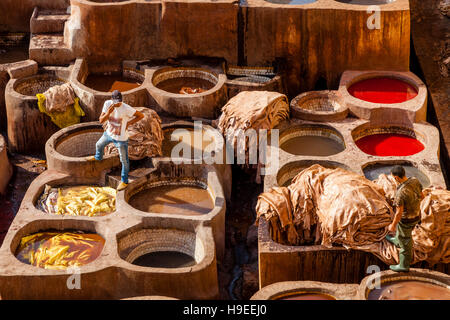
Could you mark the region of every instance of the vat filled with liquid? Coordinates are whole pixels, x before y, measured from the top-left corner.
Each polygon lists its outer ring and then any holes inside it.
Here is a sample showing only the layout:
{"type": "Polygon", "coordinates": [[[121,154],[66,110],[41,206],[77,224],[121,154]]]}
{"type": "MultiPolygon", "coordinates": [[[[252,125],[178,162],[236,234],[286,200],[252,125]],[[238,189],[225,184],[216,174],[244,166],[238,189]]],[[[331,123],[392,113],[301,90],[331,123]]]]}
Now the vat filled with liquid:
{"type": "Polygon", "coordinates": [[[359,149],[368,154],[376,156],[408,156],[416,154],[425,149],[424,145],[417,139],[413,136],[401,133],[391,133],[388,132],[384,133],[380,133],[367,135],[356,140],[355,142],[359,149]]]}
{"type": "Polygon", "coordinates": [[[354,97],[364,101],[375,103],[386,104],[402,103],[414,98],[419,94],[416,88],[407,82],[397,79],[386,77],[377,77],[359,81],[353,84],[348,88],[348,92],[354,97]]]}
{"type": "Polygon", "coordinates": [[[115,90],[122,92],[128,91],[137,88],[142,84],[143,80],[136,77],[126,76],[119,74],[89,74],[85,80],[84,85],[88,87],[97,91],[104,92],[111,92],[115,90]]]}
{"type": "MultiPolygon", "coordinates": [[[[365,167],[363,170],[365,177],[370,180],[377,180],[380,174],[384,174],[389,175],[392,169],[396,164],[382,163],[374,163],[376,164],[371,164],[365,167]]],[[[421,171],[416,167],[410,164],[401,164],[404,168],[407,177],[414,177],[418,179],[422,185],[423,189],[430,186],[430,180],[425,173],[421,171]]]]}
{"type": "Polygon", "coordinates": [[[405,280],[403,281],[395,281],[382,283],[379,289],[374,289],[368,292],[367,300],[450,300],[450,287],[439,285],[434,283],[416,280],[405,280]]]}
{"type": "Polygon", "coordinates": [[[135,194],[128,200],[129,204],[136,209],[144,212],[153,213],[171,214],[192,216],[193,215],[200,215],[209,213],[214,207],[214,203],[210,193],[206,186],[202,183],[198,182],[169,181],[164,183],[159,183],[151,185],[135,194]]]}
{"type": "Polygon", "coordinates": [[[192,77],[182,77],[178,78],[171,78],[163,81],[157,84],[156,87],[167,92],[178,94],[191,94],[202,93],[211,89],[215,86],[215,84],[205,79],[192,77]]]}
{"type": "Polygon", "coordinates": [[[164,137],[162,148],[163,157],[170,157],[174,158],[178,157],[183,158],[202,158],[204,152],[211,153],[215,148],[215,138],[210,130],[200,130],[202,129],[195,130],[194,127],[178,127],[167,127],[163,129],[164,137]]]}
{"type": "Polygon", "coordinates": [[[80,266],[88,264],[98,258],[102,251],[105,241],[100,235],[91,233],[84,233],[76,231],[47,231],[32,234],[22,238],[18,247],[15,253],[16,258],[21,262],[42,268],[48,269],[63,270],[72,266],[80,266]]]}
{"type": "Polygon", "coordinates": [[[294,155],[311,156],[330,156],[341,152],[346,148],[342,136],[335,129],[327,127],[313,127],[315,126],[308,127],[304,126],[286,130],[286,131],[281,134],[279,144],[281,149],[284,151],[294,155]]]}

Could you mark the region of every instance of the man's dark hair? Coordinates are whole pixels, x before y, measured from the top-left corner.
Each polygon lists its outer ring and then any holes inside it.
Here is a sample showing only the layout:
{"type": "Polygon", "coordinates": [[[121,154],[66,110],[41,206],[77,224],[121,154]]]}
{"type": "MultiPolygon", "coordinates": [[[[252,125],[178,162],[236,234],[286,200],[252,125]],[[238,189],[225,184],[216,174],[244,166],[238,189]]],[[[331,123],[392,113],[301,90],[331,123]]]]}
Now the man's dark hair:
{"type": "Polygon", "coordinates": [[[112,93],[112,99],[115,100],[122,101],[122,95],[120,91],[116,90],[115,89],[112,93]]]}
{"type": "Polygon", "coordinates": [[[393,167],[391,171],[391,174],[400,178],[401,178],[405,177],[405,170],[403,166],[397,165],[393,167]]]}

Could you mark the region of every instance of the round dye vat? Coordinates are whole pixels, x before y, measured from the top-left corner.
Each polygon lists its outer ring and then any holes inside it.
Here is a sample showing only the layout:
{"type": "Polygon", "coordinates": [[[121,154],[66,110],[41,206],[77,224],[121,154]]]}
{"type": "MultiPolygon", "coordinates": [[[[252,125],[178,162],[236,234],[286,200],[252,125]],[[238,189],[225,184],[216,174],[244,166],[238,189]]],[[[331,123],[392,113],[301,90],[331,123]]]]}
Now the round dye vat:
{"type": "Polygon", "coordinates": [[[384,134],[374,134],[363,137],[354,142],[365,153],[376,156],[408,156],[416,154],[424,150],[424,145],[416,139],[410,136],[403,134],[395,134],[388,133],[384,134]]]}
{"type": "MultiPolygon", "coordinates": [[[[384,174],[389,175],[392,168],[396,165],[392,164],[373,164],[375,165],[370,165],[363,169],[366,178],[370,180],[377,180],[380,174],[384,174]]],[[[418,179],[422,185],[423,189],[430,186],[430,181],[428,177],[421,171],[415,167],[411,165],[407,164],[401,164],[404,168],[407,177],[414,177],[418,179]]]]}
{"type": "Polygon", "coordinates": [[[393,282],[382,285],[380,289],[375,289],[369,292],[368,296],[368,300],[450,300],[450,289],[431,283],[420,281],[401,281],[393,282]]]}
{"type": "Polygon", "coordinates": [[[55,148],[57,153],[67,157],[84,157],[94,155],[96,151],[96,144],[97,142],[103,134],[103,131],[99,125],[99,128],[87,128],[83,130],[75,132],[63,137],[62,139],[58,140],[55,148]]]}
{"type": "Polygon", "coordinates": [[[360,81],[352,85],[348,88],[348,92],[353,96],[361,100],[374,103],[391,104],[404,102],[412,99],[417,96],[418,92],[413,86],[401,80],[384,77],[379,78],[373,78],[360,81]]]}
{"type": "Polygon", "coordinates": [[[16,251],[15,255],[18,260],[24,263],[47,269],[54,269],[58,270],[65,269],[71,266],[78,266],[85,265],[95,260],[100,254],[103,248],[105,241],[102,237],[97,234],[93,234],[73,232],[43,232],[30,235],[22,238],[19,246],[16,251]]]}
{"type": "Polygon", "coordinates": [[[276,4],[297,5],[302,5],[316,2],[318,0],[266,0],[264,1],[276,4]]]}
{"type": "Polygon", "coordinates": [[[294,293],[284,296],[275,299],[278,300],[336,300],[335,298],[329,295],[321,293],[309,292],[305,292],[301,293],[294,293]]]}
{"type": "Polygon", "coordinates": [[[65,81],[54,76],[46,74],[39,74],[41,75],[36,75],[22,79],[20,79],[14,87],[15,91],[23,95],[30,96],[34,96],[39,93],[43,93],[52,87],[57,85],[61,85],[65,83],[65,81]]]}
{"type": "Polygon", "coordinates": [[[196,263],[195,259],[189,255],[181,252],[173,251],[159,251],[157,252],[151,252],[143,255],[134,260],[132,264],[144,267],[163,268],[176,268],[189,267],[195,265],[196,263]]]}
{"type": "Polygon", "coordinates": [[[187,215],[199,215],[209,213],[214,207],[214,203],[208,190],[195,185],[173,184],[169,184],[167,185],[163,185],[151,187],[140,192],[130,198],[129,203],[133,208],[146,212],[172,214],[187,215]]]}
{"type": "Polygon", "coordinates": [[[214,150],[213,137],[204,130],[198,130],[197,134],[193,128],[186,127],[188,128],[169,128],[164,130],[164,139],[162,145],[162,153],[164,157],[198,158],[197,155],[201,158],[204,152],[210,152],[214,150]],[[188,153],[187,150],[190,150],[190,156],[184,152],[188,153]],[[172,138],[176,140],[172,142],[172,138]]]}
{"type": "Polygon", "coordinates": [[[175,78],[170,78],[166,80],[159,82],[156,87],[167,92],[178,94],[195,94],[204,92],[209,90],[213,88],[215,84],[205,79],[193,77],[179,77],[175,78]]]}
{"type": "Polygon", "coordinates": [[[83,84],[88,87],[97,91],[104,92],[111,92],[115,90],[119,90],[121,92],[129,91],[138,87],[143,83],[135,79],[125,77],[119,74],[113,75],[115,74],[109,75],[89,74],[87,78],[83,84]]]}
{"type": "Polygon", "coordinates": [[[339,142],[331,138],[323,136],[310,136],[307,135],[303,136],[298,136],[287,140],[280,145],[281,149],[291,154],[297,155],[320,156],[330,156],[339,153],[345,149],[343,145],[339,142]]]}

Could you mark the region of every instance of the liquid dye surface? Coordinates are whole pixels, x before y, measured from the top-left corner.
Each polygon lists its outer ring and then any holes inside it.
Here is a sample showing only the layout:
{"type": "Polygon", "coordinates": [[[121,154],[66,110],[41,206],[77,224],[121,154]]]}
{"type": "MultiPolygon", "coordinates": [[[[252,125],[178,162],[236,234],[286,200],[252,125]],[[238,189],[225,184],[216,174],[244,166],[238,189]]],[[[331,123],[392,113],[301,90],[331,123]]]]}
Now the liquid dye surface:
{"type": "Polygon", "coordinates": [[[84,84],[86,86],[97,91],[106,92],[111,92],[115,90],[122,92],[128,91],[136,88],[140,86],[142,82],[130,78],[126,78],[121,75],[101,75],[89,74],[84,84]]]}
{"type": "Polygon", "coordinates": [[[195,265],[196,263],[195,259],[189,255],[180,252],[172,251],[162,251],[158,252],[154,252],[148,253],[139,257],[131,263],[132,264],[145,267],[164,268],[176,268],[189,267],[195,265]]]}
{"type": "Polygon", "coordinates": [[[131,206],[141,211],[148,212],[185,215],[196,215],[207,214],[213,209],[214,205],[212,198],[207,190],[197,186],[192,186],[177,184],[172,184],[153,187],[144,190],[131,197],[129,202],[131,206]]]}
{"type": "Polygon", "coordinates": [[[162,145],[162,152],[164,157],[168,157],[195,158],[201,158],[204,151],[209,153],[214,150],[213,137],[204,130],[202,131],[199,130],[198,137],[195,136],[194,129],[190,128],[173,128],[164,130],[164,139],[162,145]],[[187,151],[190,150],[190,157],[187,151]],[[177,140],[172,141],[172,137],[177,140]],[[199,157],[194,156],[198,153],[199,157]],[[175,131],[181,129],[184,131],[175,131]]]}
{"type": "Polygon", "coordinates": [[[389,78],[373,78],[358,82],[352,85],[348,90],[350,94],[358,99],[374,103],[381,103],[386,104],[401,103],[410,100],[417,96],[417,90],[409,84],[400,80],[389,78]]]}
{"type": "MultiPolygon", "coordinates": [[[[396,165],[384,164],[375,164],[377,165],[372,165],[364,169],[364,174],[367,179],[372,180],[376,180],[380,174],[384,174],[389,175],[392,169],[396,165]]],[[[402,164],[404,168],[407,177],[414,177],[418,179],[424,189],[430,185],[430,181],[426,175],[418,169],[412,165],[402,164]]]]}
{"type": "Polygon", "coordinates": [[[266,0],[264,1],[276,4],[297,5],[302,5],[316,2],[318,0],[266,0]]]}
{"type": "Polygon", "coordinates": [[[329,295],[320,293],[302,293],[300,294],[294,294],[282,297],[277,299],[278,300],[336,300],[335,298],[329,295]]]}
{"type": "Polygon", "coordinates": [[[381,289],[375,289],[369,292],[368,300],[450,300],[450,289],[429,283],[420,281],[399,281],[381,285],[381,289]]]}
{"type": "Polygon", "coordinates": [[[212,89],[215,85],[215,84],[207,80],[201,78],[187,77],[181,77],[175,78],[165,80],[157,84],[156,87],[167,92],[178,94],[200,93],[212,89]]]}
{"type": "Polygon", "coordinates": [[[289,153],[296,155],[326,156],[334,155],[344,150],[344,146],[340,143],[330,138],[321,136],[299,136],[290,139],[285,142],[281,145],[281,149],[289,153]]]}
{"type": "Polygon", "coordinates": [[[16,252],[16,258],[21,262],[47,269],[54,269],[61,270],[71,266],[79,266],[87,264],[95,260],[100,254],[103,248],[105,241],[102,237],[97,234],[89,234],[70,232],[43,232],[30,235],[22,238],[19,246],[16,252]]]}
{"type": "Polygon", "coordinates": [[[363,137],[359,139],[355,142],[358,147],[364,152],[371,155],[380,156],[406,156],[413,155],[423,150],[424,146],[421,142],[414,138],[410,136],[402,134],[375,134],[363,137]]]}

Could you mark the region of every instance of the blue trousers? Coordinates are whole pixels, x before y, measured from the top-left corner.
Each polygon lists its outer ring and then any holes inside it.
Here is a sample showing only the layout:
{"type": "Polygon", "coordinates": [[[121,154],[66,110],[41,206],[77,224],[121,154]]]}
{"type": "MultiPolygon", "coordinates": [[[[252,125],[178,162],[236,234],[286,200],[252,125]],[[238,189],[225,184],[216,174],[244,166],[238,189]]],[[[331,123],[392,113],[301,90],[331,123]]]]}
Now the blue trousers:
{"type": "Polygon", "coordinates": [[[112,139],[105,131],[101,138],[97,141],[96,146],[96,150],[95,159],[99,161],[103,159],[104,153],[104,149],[109,143],[113,143],[116,147],[118,149],[120,161],[122,165],[121,177],[121,181],[128,184],[128,176],[130,168],[130,164],[128,154],[128,141],[120,141],[112,139]]]}

